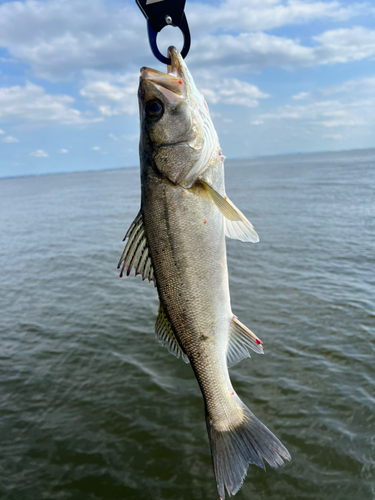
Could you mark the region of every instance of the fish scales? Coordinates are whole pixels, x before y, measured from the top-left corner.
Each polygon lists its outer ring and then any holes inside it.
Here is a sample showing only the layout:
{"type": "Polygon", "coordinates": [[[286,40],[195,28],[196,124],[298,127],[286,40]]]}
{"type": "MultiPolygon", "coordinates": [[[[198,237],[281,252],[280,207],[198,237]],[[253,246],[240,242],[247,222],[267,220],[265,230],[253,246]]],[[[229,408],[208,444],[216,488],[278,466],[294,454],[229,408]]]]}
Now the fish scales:
{"type": "Polygon", "coordinates": [[[147,68],[142,68],[138,95],[141,125],[140,148],[141,180],[141,210],[126,234],[127,243],[119,263],[122,274],[125,268],[128,276],[134,265],[137,273],[156,284],[160,302],[156,330],[157,339],[172,353],[190,363],[202,392],[206,414],[206,422],[219,498],[236,494],[241,487],[250,463],[264,468],[263,458],[273,467],[283,465],[291,457],[283,444],[257,419],[236,394],[230,380],[228,368],[250,355],[250,350],[263,354],[262,341],[233,315],[230,302],[225,237],[255,242],[259,239],[252,225],[226,196],[224,181],[224,160],[208,108],[181,56],[175,48],[171,46],[169,53],[172,63],[166,74],[147,68]]]}
{"type": "Polygon", "coordinates": [[[159,298],[175,330],[176,336],[193,367],[207,404],[213,413],[223,411],[217,408],[223,394],[230,393],[231,386],[225,361],[228,327],[231,315],[225,242],[222,215],[202,187],[199,194],[182,188],[178,188],[163,181],[151,172],[146,178],[146,185],[142,187],[143,192],[144,221],[150,252],[158,285],[159,298]],[[220,384],[228,387],[226,392],[217,386],[220,379],[220,384]],[[215,357],[210,354],[215,351],[215,357]]]}

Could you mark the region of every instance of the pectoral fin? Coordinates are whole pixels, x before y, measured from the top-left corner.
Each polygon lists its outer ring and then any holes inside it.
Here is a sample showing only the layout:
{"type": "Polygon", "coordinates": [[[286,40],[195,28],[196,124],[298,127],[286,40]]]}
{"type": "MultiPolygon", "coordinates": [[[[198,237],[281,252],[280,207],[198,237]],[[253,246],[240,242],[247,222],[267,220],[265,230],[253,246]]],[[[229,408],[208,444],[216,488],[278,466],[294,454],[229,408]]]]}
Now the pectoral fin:
{"type": "Polygon", "coordinates": [[[261,340],[234,316],[233,316],[231,325],[230,336],[227,354],[227,364],[229,368],[243,359],[250,357],[249,349],[250,349],[260,354],[264,354],[261,340]]]}
{"type": "Polygon", "coordinates": [[[200,180],[203,187],[219,209],[225,219],[226,236],[246,242],[248,241],[253,242],[259,242],[259,237],[252,225],[237,207],[226,197],[221,196],[217,191],[204,181],[200,180]]]}
{"type": "Polygon", "coordinates": [[[163,346],[167,347],[168,351],[174,355],[178,358],[181,356],[185,363],[189,363],[189,360],[185,353],[182,350],[175,336],[173,329],[167,316],[166,315],[162,305],[159,302],[159,312],[155,327],[156,336],[158,340],[163,346]]]}
{"type": "Polygon", "coordinates": [[[149,254],[146,237],[143,224],[143,215],[141,210],[130,226],[123,240],[127,240],[125,247],[118,264],[118,270],[121,267],[120,277],[122,277],[125,269],[127,270],[125,275],[129,276],[133,266],[137,265],[135,269],[135,275],[141,274],[143,280],[147,278],[149,281],[153,280],[156,287],[156,283],[151,258],[149,254]]]}

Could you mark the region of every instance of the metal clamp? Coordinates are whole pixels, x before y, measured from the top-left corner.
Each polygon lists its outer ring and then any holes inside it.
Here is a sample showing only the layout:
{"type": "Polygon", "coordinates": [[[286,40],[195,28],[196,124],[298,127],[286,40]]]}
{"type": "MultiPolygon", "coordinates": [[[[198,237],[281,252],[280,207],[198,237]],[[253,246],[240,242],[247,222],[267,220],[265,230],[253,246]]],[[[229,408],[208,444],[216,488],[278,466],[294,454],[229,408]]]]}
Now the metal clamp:
{"type": "Polygon", "coordinates": [[[184,43],[181,54],[184,59],[189,51],[191,42],[190,31],[184,11],[186,0],[135,0],[147,20],[148,28],[148,34],[150,46],[153,53],[156,58],[163,63],[169,65],[172,61],[161,54],[157,46],[157,35],[166,25],[171,25],[179,28],[183,34],[184,38],[184,43]]]}

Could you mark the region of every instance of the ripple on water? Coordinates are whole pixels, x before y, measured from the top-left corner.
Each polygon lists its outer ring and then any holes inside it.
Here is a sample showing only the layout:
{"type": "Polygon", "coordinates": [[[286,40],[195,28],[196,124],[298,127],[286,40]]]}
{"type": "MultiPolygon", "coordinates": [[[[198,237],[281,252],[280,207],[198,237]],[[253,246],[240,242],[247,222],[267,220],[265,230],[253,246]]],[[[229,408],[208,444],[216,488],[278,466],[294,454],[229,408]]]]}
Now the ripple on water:
{"type": "MultiPolygon", "coordinates": [[[[0,181],[0,227],[3,241],[0,250],[2,311],[0,317],[0,440],[0,496],[6,500],[59,499],[99,500],[120,499],[148,500],[217,499],[201,397],[190,366],[173,357],[155,341],[154,328],[158,305],[155,288],[134,278],[119,280],[116,265],[122,250],[121,241],[139,206],[139,173],[136,169],[117,171],[17,179],[0,181]]],[[[265,342],[265,356],[254,355],[231,369],[234,386],[247,405],[288,446],[294,460],[284,468],[266,473],[252,466],[238,498],[269,498],[273,500],[346,500],[375,498],[375,370],[373,361],[375,352],[375,292],[373,240],[375,225],[373,152],[363,152],[262,159],[227,165],[227,194],[251,220],[262,239],[257,246],[228,241],[228,261],[233,312],[265,342]]]]}

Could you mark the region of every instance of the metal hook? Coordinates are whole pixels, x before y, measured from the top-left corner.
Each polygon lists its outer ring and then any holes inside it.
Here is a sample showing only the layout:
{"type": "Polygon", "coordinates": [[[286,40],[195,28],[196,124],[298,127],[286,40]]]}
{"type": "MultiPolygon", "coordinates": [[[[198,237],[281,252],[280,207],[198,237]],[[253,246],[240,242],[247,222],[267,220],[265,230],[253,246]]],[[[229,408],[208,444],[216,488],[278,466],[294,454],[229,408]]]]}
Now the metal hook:
{"type": "MultiPolygon", "coordinates": [[[[161,62],[165,64],[170,65],[171,63],[171,59],[166,57],[161,54],[158,48],[157,43],[157,32],[153,28],[149,20],[147,24],[148,26],[148,34],[150,46],[153,53],[156,58],[161,62]]],[[[191,42],[190,33],[185,14],[184,13],[183,19],[183,23],[179,27],[183,34],[184,38],[184,43],[183,47],[181,51],[181,55],[184,59],[189,51],[191,42]]]]}
{"type": "Polygon", "coordinates": [[[170,65],[172,61],[161,54],[157,46],[157,35],[166,25],[171,25],[179,28],[183,34],[184,38],[184,43],[181,54],[184,59],[189,51],[191,42],[190,31],[184,11],[186,0],[135,0],[147,20],[149,41],[151,49],[155,57],[164,64],[170,65]]]}

